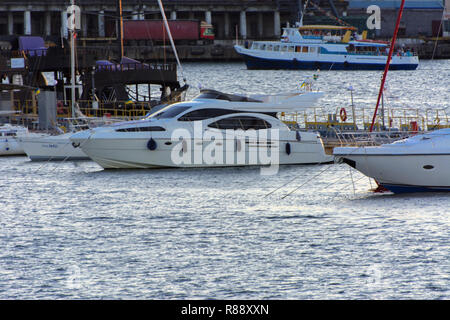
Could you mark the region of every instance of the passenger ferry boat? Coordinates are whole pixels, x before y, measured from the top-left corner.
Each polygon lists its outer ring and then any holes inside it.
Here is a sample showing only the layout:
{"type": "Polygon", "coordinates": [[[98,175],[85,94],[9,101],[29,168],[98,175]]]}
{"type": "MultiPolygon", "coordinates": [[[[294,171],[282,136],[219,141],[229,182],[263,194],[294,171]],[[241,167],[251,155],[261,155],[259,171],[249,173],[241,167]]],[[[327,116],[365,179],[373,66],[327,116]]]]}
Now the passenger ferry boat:
{"type": "MultiPolygon", "coordinates": [[[[318,25],[304,25],[306,26],[285,27],[280,41],[255,41],[251,43],[247,42],[243,45],[235,45],[235,49],[244,59],[248,69],[299,69],[354,70],[384,70],[389,50],[389,42],[366,39],[366,30],[359,36],[355,27],[318,25]]],[[[415,70],[418,66],[419,60],[416,54],[408,50],[401,50],[393,54],[389,70],[415,70]]]]}

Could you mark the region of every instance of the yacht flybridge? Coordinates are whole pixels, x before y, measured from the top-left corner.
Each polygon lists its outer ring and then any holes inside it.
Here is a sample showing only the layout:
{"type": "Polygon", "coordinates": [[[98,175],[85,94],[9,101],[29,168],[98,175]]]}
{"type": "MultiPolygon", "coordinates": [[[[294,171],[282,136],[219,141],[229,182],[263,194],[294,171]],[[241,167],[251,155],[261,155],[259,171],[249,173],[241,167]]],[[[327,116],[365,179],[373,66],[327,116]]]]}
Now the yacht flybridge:
{"type": "Polygon", "coordinates": [[[93,160],[104,168],[147,168],[170,167],[214,167],[260,165],[297,164],[328,163],[332,161],[332,156],[325,154],[322,140],[317,133],[295,131],[276,117],[279,112],[294,112],[315,104],[323,94],[319,92],[300,92],[275,95],[258,95],[248,96],[232,95],[212,90],[202,90],[198,96],[190,101],[173,104],[140,120],[125,122],[75,133],[70,139],[74,146],[78,146],[93,160]]]}

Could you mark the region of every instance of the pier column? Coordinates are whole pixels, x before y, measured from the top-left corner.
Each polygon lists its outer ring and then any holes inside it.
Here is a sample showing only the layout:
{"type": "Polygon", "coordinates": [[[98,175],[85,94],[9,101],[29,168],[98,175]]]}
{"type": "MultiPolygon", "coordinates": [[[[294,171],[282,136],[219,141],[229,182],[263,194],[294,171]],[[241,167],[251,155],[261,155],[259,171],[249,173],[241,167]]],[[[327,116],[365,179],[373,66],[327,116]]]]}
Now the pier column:
{"type": "Polygon", "coordinates": [[[211,24],[212,22],[212,18],[211,11],[206,11],[205,14],[205,19],[206,23],[211,24]]]}
{"type": "Polygon", "coordinates": [[[281,30],[280,17],[280,13],[279,11],[275,11],[274,14],[274,34],[277,38],[278,37],[281,35],[280,30],[281,30]]]}
{"type": "Polygon", "coordinates": [[[101,37],[105,37],[105,25],[104,14],[104,10],[100,10],[102,11],[99,11],[98,20],[98,36],[101,37]]]}
{"type": "Polygon", "coordinates": [[[45,14],[45,35],[47,36],[51,35],[51,13],[50,11],[46,11],[45,14]]]}
{"type": "Polygon", "coordinates": [[[172,12],[171,10],[170,19],[172,20],[176,20],[177,18],[177,13],[174,9],[172,12]]]}
{"type": "Polygon", "coordinates": [[[240,34],[241,38],[246,39],[247,37],[247,28],[246,13],[245,11],[241,11],[240,14],[240,34]]]}
{"type": "Polygon", "coordinates": [[[14,33],[13,15],[13,14],[12,10],[11,12],[10,10],[8,13],[8,33],[9,35],[13,35],[14,33]]]}
{"type": "Polygon", "coordinates": [[[263,37],[264,29],[263,13],[261,12],[259,12],[258,15],[258,35],[257,33],[258,38],[262,38],[263,37]]]}
{"type": "Polygon", "coordinates": [[[25,10],[27,11],[24,11],[24,34],[27,35],[31,35],[31,12],[29,10],[25,10]]]}
{"type": "Polygon", "coordinates": [[[68,38],[67,17],[68,18],[67,14],[67,10],[65,9],[64,8],[61,12],[61,33],[62,37],[67,38],[68,38]]]}
{"type": "Polygon", "coordinates": [[[88,19],[87,15],[83,14],[81,17],[81,34],[83,37],[87,37],[88,26],[87,19],[88,19]]]}
{"type": "Polygon", "coordinates": [[[224,15],[224,35],[225,39],[228,39],[230,36],[230,17],[228,12],[225,12],[224,15]]]}

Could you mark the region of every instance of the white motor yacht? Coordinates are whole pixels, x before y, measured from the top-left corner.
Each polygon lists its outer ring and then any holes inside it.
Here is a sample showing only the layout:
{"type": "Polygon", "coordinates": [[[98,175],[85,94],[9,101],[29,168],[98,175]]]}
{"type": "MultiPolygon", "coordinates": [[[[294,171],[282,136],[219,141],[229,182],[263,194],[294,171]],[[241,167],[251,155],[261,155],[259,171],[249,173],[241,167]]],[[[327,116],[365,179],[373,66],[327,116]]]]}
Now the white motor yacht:
{"type": "Polygon", "coordinates": [[[395,193],[430,191],[450,191],[450,129],[443,129],[418,135],[389,144],[371,147],[343,147],[335,148],[333,152],[337,161],[346,163],[369,177],[373,178],[380,185],[395,193]]]}
{"type": "Polygon", "coordinates": [[[319,134],[311,132],[301,132],[290,128],[276,117],[279,112],[294,112],[313,105],[323,94],[319,92],[300,92],[277,95],[264,95],[246,96],[232,95],[212,90],[202,90],[198,96],[192,100],[173,104],[140,120],[120,123],[79,132],[70,137],[74,145],[79,147],[93,160],[104,168],[149,168],[172,167],[215,167],[282,164],[301,164],[324,163],[332,161],[332,156],[325,154],[323,144],[319,134]]]}
{"type": "Polygon", "coordinates": [[[0,125],[0,155],[25,155],[23,147],[19,140],[21,137],[30,136],[35,136],[36,134],[29,132],[28,128],[22,126],[12,125],[10,124],[0,125]]]}

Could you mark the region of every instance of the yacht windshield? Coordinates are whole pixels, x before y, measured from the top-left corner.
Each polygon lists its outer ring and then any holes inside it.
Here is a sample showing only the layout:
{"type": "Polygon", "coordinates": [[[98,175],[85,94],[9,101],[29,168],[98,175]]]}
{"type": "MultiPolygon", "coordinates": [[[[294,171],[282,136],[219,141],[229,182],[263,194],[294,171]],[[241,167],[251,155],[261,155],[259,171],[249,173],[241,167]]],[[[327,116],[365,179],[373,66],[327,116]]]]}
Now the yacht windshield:
{"type": "Polygon", "coordinates": [[[150,115],[148,118],[162,119],[166,119],[173,118],[179,114],[191,108],[191,106],[179,106],[175,105],[170,107],[162,109],[162,110],[156,113],[150,115]]]}

